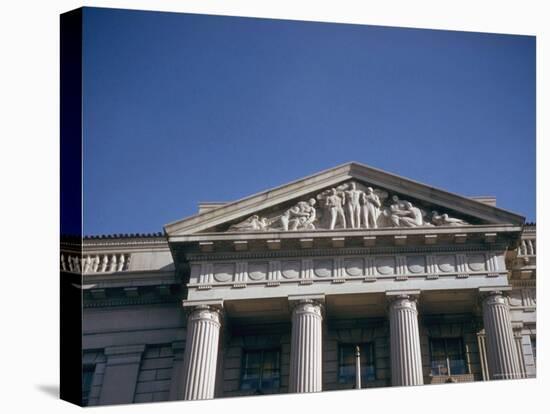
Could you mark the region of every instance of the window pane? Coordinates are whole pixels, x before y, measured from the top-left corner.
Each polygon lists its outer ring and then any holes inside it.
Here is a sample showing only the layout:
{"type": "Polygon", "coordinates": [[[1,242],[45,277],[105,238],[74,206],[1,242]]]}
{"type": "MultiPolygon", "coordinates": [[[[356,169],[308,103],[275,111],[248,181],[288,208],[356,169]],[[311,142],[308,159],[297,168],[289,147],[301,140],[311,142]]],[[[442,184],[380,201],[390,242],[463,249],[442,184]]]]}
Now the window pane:
{"type": "MultiPolygon", "coordinates": [[[[355,384],[356,380],[356,344],[339,344],[339,367],[338,371],[339,383],[346,383],[355,384]]],[[[362,384],[375,379],[374,352],[374,347],[373,343],[360,344],[360,351],[361,380],[362,384]]]]}
{"type": "Polygon", "coordinates": [[[261,352],[255,351],[244,352],[243,359],[243,367],[241,383],[241,389],[246,390],[253,389],[257,389],[259,386],[260,378],[260,374],[261,352]]]}
{"type": "Polygon", "coordinates": [[[263,355],[263,360],[262,362],[263,370],[275,370],[279,368],[279,352],[277,351],[265,351],[263,355]]]}
{"type": "Polygon", "coordinates": [[[260,390],[277,389],[280,385],[280,352],[277,350],[257,350],[253,351],[245,351],[243,358],[243,365],[241,381],[241,390],[260,390]]]}
{"type": "Polygon", "coordinates": [[[375,379],[374,352],[374,343],[366,343],[361,346],[361,370],[362,382],[371,381],[375,379]]]}
{"type": "Polygon", "coordinates": [[[261,352],[255,351],[253,352],[249,352],[245,353],[245,368],[250,369],[254,369],[259,370],[261,362],[261,352]]]}
{"type": "Polygon", "coordinates": [[[445,358],[445,341],[441,339],[432,339],[431,344],[431,352],[433,357],[437,359],[438,358],[445,358]]]}
{"type": "Polygon", "coordinates": [[[339,383],[347,383],[351,382],[355,380],[355,353],[352,344],[340,344],[339,349],[339,383]]]}
{"type": "Polygon", "coordinates": [[[462,355],[462,341],[458,338],[450,338],[446,340],[447,351],[448,355],[452,356],[453,355],[462,355]]]}
{"type": "Polygon", "coordinates": [[[435,376],[442,375],[458,375],[465,374],[467,371],[466,363],[463,350],[462,339],[460,338],[433,338],[430,340],[431,362],[431,374],[435,376]]]}
{"type": "Polygon", "coordinates": [[[449,359],[449,363],[452,376],[453,375],[459,375],[466,374],[467,370],[466,369],[466,364],[464,359],[449,359]]]}
{"type": "Polygon", "coordinates": [[[435,376],[442,375],[448,375],[447,360],[445,359],[433,359],[432,357],[431,368],[431,374],[435,376]]]}

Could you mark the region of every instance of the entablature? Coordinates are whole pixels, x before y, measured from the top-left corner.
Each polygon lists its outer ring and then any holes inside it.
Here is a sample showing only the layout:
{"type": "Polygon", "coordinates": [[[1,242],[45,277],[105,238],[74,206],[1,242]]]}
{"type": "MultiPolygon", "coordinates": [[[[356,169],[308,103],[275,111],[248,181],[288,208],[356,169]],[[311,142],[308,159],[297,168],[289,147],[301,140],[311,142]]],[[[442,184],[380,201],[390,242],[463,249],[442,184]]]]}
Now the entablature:
{"type": "Polygon", "coordinates": [[[248,254],[271,257],[290,252],[295,255],[309,255],[312,250],[325,249],[368,248],[367,254],[374,252],[443,249],[447,251],[474,249],[490,249],[497,245],[505,249],[516,248],[522,228],[516,225],[484,225],[482,226],[444,227],[434,228],[384,229],[362,230],[357,229],[308,232],[296,231],[276,233],[259,232],[242,234],[238,233],[212,233],[170,237],[169,240],[173,255],[177,263],[186,262],[195,257],[203,255],[216,259],[216,255],[230,257],[234,254],[248,254]]]}

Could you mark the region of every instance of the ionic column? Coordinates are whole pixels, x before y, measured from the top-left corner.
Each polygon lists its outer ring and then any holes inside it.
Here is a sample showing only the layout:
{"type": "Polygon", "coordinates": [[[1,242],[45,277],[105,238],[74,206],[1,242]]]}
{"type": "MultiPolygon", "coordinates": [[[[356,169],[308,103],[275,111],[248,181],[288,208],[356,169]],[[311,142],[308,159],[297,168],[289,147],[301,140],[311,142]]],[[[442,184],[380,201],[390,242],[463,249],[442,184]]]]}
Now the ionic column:
{"type": "MultiPolygon", "coordinates": [[[[211,305],[198,305],[193,307],[191,312],[188,317],[186,342],[183,359],[183,398],[187,400],[210,399],[214,397],[215,384],[219,337],[221,324],[221,317],[219,308],[211,305]]],[[[184,303],[184,307],[190,305],[184,303]]]]}
{"type": "Polygon", "coordinates": [[[293,306],[292,317],[291,349],[290,364],[289,391],[298,393],[307,392],[317,392],[322,390],[322,304],[316,299],[305,299],[291,300],[291,306],[293,306]]]}
{"type": "Polygon", "coordinates": [[[386,293],[389,300],[390,338],[392,385],[402,386],[411,385],[423,385],[423,378],[417,306],[415,297],[419,293],[399,293],[386,293]]]}
{"type": "Polygon", "coordinates": [[[494,291],[486,292],[483,301],[483,319],[486,336],[487,353],[488,361],[489,375],[490,379],[506,379],[521,378],[521,373],[512,328],[511,320],[508,305],[501,291],[495,290],[494,291]]]}

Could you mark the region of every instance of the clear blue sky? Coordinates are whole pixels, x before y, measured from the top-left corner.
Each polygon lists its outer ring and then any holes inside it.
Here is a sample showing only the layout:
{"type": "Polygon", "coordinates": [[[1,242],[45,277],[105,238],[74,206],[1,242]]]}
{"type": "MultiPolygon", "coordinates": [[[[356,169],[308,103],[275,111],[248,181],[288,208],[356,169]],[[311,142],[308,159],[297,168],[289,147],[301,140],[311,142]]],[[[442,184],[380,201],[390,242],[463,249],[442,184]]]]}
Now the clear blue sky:
{"type": "Polygon", "coordinates": [[[162,231],[163,225],[196,213],[198,201],[231,201],[353,160],[466,196],[496,195],[498,206],[535,220],[535,37],[276,20],[87,8],[84,13],[84,234],[100,234],[162,231]]]}

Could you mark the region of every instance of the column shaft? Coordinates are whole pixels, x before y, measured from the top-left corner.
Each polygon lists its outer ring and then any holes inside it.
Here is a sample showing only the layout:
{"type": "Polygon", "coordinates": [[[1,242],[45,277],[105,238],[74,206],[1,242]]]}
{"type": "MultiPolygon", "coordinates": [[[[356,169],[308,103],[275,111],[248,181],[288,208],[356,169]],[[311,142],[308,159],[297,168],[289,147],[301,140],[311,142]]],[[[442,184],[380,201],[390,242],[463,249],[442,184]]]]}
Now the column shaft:
{"type": "Polygon", "coordinates": [[[322,390],[322,324],[321,305],[311,300],[301,300],[294,308],[292,316],[291,353],[290,373],[289,386],[290,392],[317,392],[322,390]]]}
{"type": "Polygon", "coordinates": [[[423,385],[423,379],[421,355],[418,320],[418,316],[415,299],[408,295],[399,295],[394,298],[390,304],[389,317],[390,315],[390,339],[391,361],[392,385],[423,385]]]}
{"type": "Polygon", "coordinates": [[[221,327],[219,310],[205,305],[195,307],[188,318],[186,342],[183,365],[183,398],[187,400],[210,399],[214,397],[216,371],[220,325],[221,327]]]}
{"type": "Polygon", "coordinates": [[[483,301],[483,318],[486,335],[486,339],[489,373],[490,379],[504,379],[521,378],[521,373],[512,328],[509,309],[505,299],[500,292],[495,291],[490,293],[483,301]]]}

